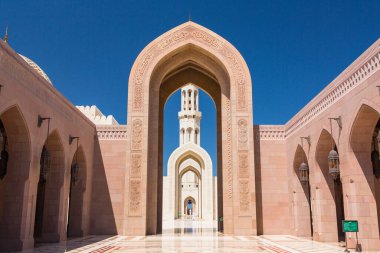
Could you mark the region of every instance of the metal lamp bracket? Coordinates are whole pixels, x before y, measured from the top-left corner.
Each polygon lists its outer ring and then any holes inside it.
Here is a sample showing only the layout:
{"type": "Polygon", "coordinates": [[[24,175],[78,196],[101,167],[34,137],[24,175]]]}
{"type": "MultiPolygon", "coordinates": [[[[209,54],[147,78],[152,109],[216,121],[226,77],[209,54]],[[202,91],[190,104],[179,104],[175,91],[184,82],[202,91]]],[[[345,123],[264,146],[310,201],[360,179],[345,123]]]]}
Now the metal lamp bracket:
{"type": "Polygon", "coordinates": [[[80,140],[79,139],[80,137],[73,136],[69,135],[69,144],[71,145],[74,139],[80,140]]]}
{"type": "Polygon", "coordinates": [[[301,143],[303,140],[304,138],[307,142],[310,148],[311,144],[311,137],[309,136],[305,136],[307,137],[300,137],[301,139],[301,143]]]}
{"type": "Polygon", "coordinates": [[[40,127],[41,127],[42,124],[44,120],[49,120],[49,122],[51,118],[49,117],[41,117],[39,114],[38,117],[38,121],[37,126],[40,127]]]}
{"type": "Polygon", "coordinates": [[[335,120],[336,121],[338,125],[340,130],[342,129],[342,119],[340,115],[339,117],[333,118],[329,118],[330,122],[331,120],[335,120]]]}

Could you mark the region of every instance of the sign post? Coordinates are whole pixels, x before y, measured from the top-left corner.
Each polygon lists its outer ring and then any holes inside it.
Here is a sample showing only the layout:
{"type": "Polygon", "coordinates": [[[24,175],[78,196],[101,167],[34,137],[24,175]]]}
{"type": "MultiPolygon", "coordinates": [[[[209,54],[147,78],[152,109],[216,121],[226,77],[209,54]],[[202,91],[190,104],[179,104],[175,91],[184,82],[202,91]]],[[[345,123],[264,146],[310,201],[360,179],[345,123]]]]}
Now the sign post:
{"type": "MultiPolygon", "coordinates": [[[[361,248],[358,242],[358,235],[357,233],[359,232],[358,227],[358,221],[356,220],[343,220],[342,222],[343,232],[347,233],[348,232],[355,232],[356,234],[356,252],[361,252],[361,248]]],[[[346,247],[345,252],[349,252],[347,246],[347,236],[345,236],[346,247]]]]}

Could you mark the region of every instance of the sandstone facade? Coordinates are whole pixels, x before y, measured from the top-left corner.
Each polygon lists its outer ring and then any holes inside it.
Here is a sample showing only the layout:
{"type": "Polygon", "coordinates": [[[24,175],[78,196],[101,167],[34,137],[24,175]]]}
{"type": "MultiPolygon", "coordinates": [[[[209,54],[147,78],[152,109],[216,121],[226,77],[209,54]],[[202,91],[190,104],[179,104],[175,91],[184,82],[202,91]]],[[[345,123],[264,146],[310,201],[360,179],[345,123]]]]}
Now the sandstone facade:
{"type": "MultiPolygon", "coordinates": [[[[223,216],[224,233],[238,235],[275,234],[289,234],[312,237],[317,241],[338,241],[340,218],[359,221],[359,241],[365,250],[379,250],[380,180],[371,166],[378,161],[370,158],[378,148],[377,134],[379,130],[380,106],[380,40],[378,40],[291,119],[283,126],[253,125],[251,76],[244,59],[230,43],[211,31],[192,22],[186,22],[154,40],[138,56],[132,68],[129,81],[127,125],[116,125],[110,120],[108,125],[96,125],[59,93],[38,68],[16,53],[9,45],[0,40],[0,114],[2,138],[1,150],[8,153],[7,170],[0,182],[0,250],[18,250],[33,247],[35,239],[45,242],[66,240],[67,236],[82,236],[90,234],[109,234],[142,235],[160,233],[162,228],[163,150],[163,108],[168,97],[179,88],[189,83],[195,84],[213,97],[217,112],[218,216],[223,216]],[[334,182],[328,167],[328,154],[333,147],[338,151],[340,174],[334,182]],[[299,169],[301,162],[308,163],[310,181],[301,183],[299,169]],[[48,150],[50,158],[46,174],[42,173],[42,149],[48,150]],[[39,117],[50,118],[39,122],[39,117]],[[39,235],[36,239],[36,225],[39,235]]],[[[354,234],[347,233],[348,240],[351,245],[355,242],[354,234]]]]}

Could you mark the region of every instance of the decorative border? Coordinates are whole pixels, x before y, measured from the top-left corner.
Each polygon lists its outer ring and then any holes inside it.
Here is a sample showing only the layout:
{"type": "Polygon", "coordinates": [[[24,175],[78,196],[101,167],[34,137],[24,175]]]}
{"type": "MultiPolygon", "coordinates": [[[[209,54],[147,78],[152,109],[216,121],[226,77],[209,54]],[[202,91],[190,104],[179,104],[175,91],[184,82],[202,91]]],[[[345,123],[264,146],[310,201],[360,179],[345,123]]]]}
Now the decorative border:
{"type": "Polygon", "coordinates": [[[239,58],[233,50],[231,50],[230,46],[223,41],[203,31],[193,24],[189,24],[169,34],[157,42],[144,53],[140,58],[134,74],[134,79],[132,105],[133,111],[143,111],[144,107],[143,88],[144,79],[146,74],[145,73],[156,56],[161,54],[161,51],[169,47],[172,47],[176,44],[188,39],[194,39],[213,48],[223,56],[229,64],[232,70],[235,80],[235,85],[237,86],[238,98],[238,110],[247,110],[246,87],[246,77],[243,64],[239,58]]]}
{"type": "Polygon", "coordinates": [[[98,139],[103,140],[126,140],[127,138],[127,125],[114,125],[110,126],[96,126],[97,133],[98,139]]]}

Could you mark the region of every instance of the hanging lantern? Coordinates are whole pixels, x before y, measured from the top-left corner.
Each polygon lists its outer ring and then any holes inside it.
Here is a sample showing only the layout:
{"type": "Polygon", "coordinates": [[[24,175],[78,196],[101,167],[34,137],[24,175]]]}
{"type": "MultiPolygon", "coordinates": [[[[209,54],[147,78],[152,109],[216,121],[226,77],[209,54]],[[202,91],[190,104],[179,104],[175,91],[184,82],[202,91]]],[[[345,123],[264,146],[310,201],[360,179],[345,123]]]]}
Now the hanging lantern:
{"type": "Polygon", "coordinates": [[[308,172],[309,168],[307,164],[304,162],[303,161],[300,165],[299,170],[300,181],[303,182],[307,182],[308,180],[308,172]]]}
{"type": "Polygon", "coordinates": [[[336,150],[334,150],[334,149],[330,151],[328,156],[329,174],[332,176],[334,180],[337,180],[338,178],[340,173],[339,168],[339,156],[336,150]]]}
{"type": "MultiPolygon", "coordinates": [[[[374,149],[371,153],[371,157],[373,169],[373,172],[376,178],[379,179],[380,177],[380,158],[379,153],[376,149],[376,144],[374,139],[374,149]]],[[[377,141],[379,145],[380,142],[380,130],[379,133],[377,137],[377,141]]]]}
{"type": "Polygon", "coordinates": [[[0,179],[3,179],[5,176],[7,172],[7,165],[9,157],[8,153],[6,149],[6,144],[7,140],[4,127],[3,126],[1,120],[0,123],[0,164],[0,179]]]}
{"type": "Polygon", "coordinates": [[[380,175],[380,167],[379,152],[377,150],[373,150],[371,153],[371,158],[373,170],[373,172],[376,178],[379,179],[380,175]]]}
{"type": "Polygon", "coordinates": [[[4,138],[3,132],[0,126],[0,147],[3,147],[4,146],[4,142],[5,136],[4,138]]]}
{"type": "Polygon", "coordinates": [[[46,180],[47,179],[48,171],[50,167],[50,165],[51,157],[49,152],[46,148],[45,145],[42,150],[42,152],[40,162],[40,177],[44,180],[46,180]]]}
{"type": "Polygon", "coordinates": [[[75,162],[71,167],[71,174],[74,185],[76,185],[76,184],[79,180],[79,166],[77,162],[75,162]]]}

